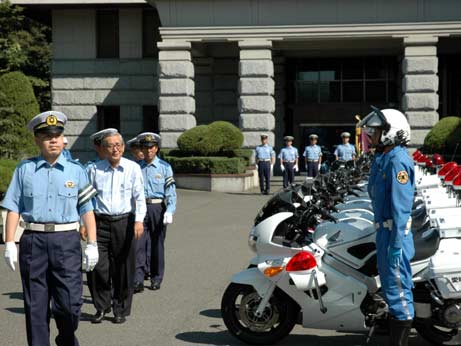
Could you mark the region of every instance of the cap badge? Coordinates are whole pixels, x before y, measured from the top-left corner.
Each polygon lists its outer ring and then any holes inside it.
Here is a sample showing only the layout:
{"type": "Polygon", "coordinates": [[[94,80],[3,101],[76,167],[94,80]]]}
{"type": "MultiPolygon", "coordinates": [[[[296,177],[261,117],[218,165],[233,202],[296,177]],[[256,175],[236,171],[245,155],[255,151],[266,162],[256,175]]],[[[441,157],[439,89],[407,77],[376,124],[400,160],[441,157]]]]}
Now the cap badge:
{"type": "Polygon", "coordinates": [[[57,123],[57,117],[54,115],[49,115],[46,119],[46,124],[49,126],[55,126],[57,123]]]}
{"type": "Polygon", "coordinates": [[[147,142],[151,142],[153,141],[153,137],[150,135],[146,135],[144,138],[145,141],[147,142]]]}

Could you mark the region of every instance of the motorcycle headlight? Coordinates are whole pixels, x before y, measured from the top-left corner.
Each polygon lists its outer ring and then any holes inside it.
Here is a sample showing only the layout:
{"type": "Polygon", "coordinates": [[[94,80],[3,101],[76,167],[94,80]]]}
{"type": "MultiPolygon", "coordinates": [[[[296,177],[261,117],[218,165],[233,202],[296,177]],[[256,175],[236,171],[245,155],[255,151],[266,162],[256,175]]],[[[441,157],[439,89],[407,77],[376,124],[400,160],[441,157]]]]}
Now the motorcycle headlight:
{"type": "Polygon", "coordinates": [[[258,237],[251,233],[250,234],[248,240],[248,245],[251,251],[256,252],[256,245],[258,237]]]}

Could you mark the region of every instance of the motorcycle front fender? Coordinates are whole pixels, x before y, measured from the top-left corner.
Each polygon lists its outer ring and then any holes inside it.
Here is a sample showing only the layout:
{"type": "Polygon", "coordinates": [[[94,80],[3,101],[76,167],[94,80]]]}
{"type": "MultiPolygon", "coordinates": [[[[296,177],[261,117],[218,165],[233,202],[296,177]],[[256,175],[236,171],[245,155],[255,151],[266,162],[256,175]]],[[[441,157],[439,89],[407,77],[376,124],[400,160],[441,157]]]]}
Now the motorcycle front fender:
{"type": "Polygon", "coordinates": [[[255,288],[260,296],[264,296],[269,289],[274,283],[268,279],[260,272],[258,268],[250,268],[248,269],[233,275],[231,281],[231,282],[240,284],[249,285],[255,288]]]}

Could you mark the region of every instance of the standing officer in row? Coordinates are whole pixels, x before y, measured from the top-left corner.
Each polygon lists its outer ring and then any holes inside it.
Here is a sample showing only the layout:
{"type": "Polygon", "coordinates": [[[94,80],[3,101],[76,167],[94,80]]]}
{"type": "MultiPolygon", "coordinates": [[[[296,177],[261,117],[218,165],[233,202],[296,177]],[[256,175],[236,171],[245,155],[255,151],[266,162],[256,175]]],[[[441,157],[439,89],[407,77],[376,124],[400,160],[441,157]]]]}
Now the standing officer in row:
{"type": "Polygon", "coordinates": [[[343,132],[341,135],[342,140],[342,144],[338,145],[334,153],[335,157],[336,155],[336,160],[347,161],[355,160],[356,156],[356,153],[355,146],[349,143],[350,139],[351,136],[349,132],[343,132]]]}
{"type": "Polygon", "coordinates": [[[58,346],[77,346],[78,342],[75,333],[78,327],[82,298],[82,255],[78,227],[80,217],[87,230],[88,242],[84,255],[85,269],[91,271],[98,261],[98,249],[96,241],[96,230],[91,199],[96,193],[89,183],[85,170],[78,162],[66,159],[63,154],[63,133],[67,118],[64,113],[49,111],[36,116],[28,123],[28,128],[34,133],[35,142],[40,149],[41,155],[23,161],[17,166],[2,206],[7,209],[5,260],[13,271],[17,260],[17,250],[14,240],[14,236],[20,217],[24,220],[23,226],[25,230],[21,238],[19,257],[21,278],[24,294],[24,300],[28,346],[49,346],[49,325],[51,312],[56,322],[58,333],[55,341],[58,346]],[[50,312],[50,297],[52,302],[50,312]]]}
{"type": "Polygon", "coordinates": [[[307,172],[307,176],[315,178],[318,174],[321,163],[322,155],[321,147],[317,145],[318,136],[315,134],[311,134],[309,137],[310,141],[310,145],[306,146],[305,150],[303,155],[305,159],[305,167],[307,172]]]}
{"type": "Polygon", "coordinates": [[[299,172],[298,163],[298,159],[299,157],[297,148],[293,147],[292,144],[295,137],[289,136],[285,136],[284,139],[286,146],[280,151],[279,158],[281,162],[281,169],[283,173],[283,187],[285,188],[294,182],[295,172],[299,172]]]}
{"type": "Polygon", "coordinates": [[[126,144],[129,149],[134,161],[140,164],[144,158],[144,154],[143,153],[138,139],[136,137],[127,141],[126,144]]]}
{"type": "Polygon", "coordinates": [[[100,259],[93,272],[88,275],[88,284],[96,311],[91,323],[101,323],[106,314],[110,312],[112,306],[114,316],[113,323],[124,323],[131,312],[131,308],[135,267],[135,242],[143,233],[143,222],[146,212],[143,180],[140,166],[136,163],[123,157],[125,146],[122,136],[117,132],[108,132],[102,137],[103,159],[88,168],[89,181],[99,193],[94,200],[97,229],[97,236],[100,252],[100,259]]]}
{"type": "MultiPolygon", "coordinates": [[[[144,229],[151,238],[151,263],[150,267],[151,277],[151,282],[150,289],[155,290],[160,290],[164,276],[165,264],[165,253],[164,246],[167,228],[167,225],[173,223],[173,215],[176,210],[176,191],[172,168],[168,163],[158,158],[157,154],[159,150],[161,137],[158,134],[147,132],[138,136],[144,155],[144,160],[142,164],[142,172],[144,180],[144,192],[146,197],[147,213],[144,223],[144,229]]],[[[135,289],[141,290],[141,284],[143,281],[145,270],[143,267],[144,259],[143,261],[144,252],[139,250],[137,261],[139,265],[136,270],[135,289]]]]}
{"type": "Polygon", "coordinates": [[[373,111],[361,121],[360,125],[370,138],[372,144],[380,153],[373,163],[368,187],[368,191],[372,201],[377,233],[376,240],[378,269],[380,277],[382,292],[389,307],[390,321],[390,346],[406,346],[411,329],[412,321],[414,317],[413,288],[411,261],[415,253],[413,238],[411,230],[411,214],[415,188],[414,163],[405,146],[410,140],[410,127],[404,114],[394,109],[379,110],[373,106],[373,111]]]}
{"type": "Polygon", "coordinates": [[[273,166],[275,162],[275,152],[272,147],[268,143],[268,136],[265,134],[261,134],[261,145],[257,146],[255,150],[255,160],[258,170],[260,190],[262,194],[268,195],[270,192],[270,178],[273,170],[273,166]]]}

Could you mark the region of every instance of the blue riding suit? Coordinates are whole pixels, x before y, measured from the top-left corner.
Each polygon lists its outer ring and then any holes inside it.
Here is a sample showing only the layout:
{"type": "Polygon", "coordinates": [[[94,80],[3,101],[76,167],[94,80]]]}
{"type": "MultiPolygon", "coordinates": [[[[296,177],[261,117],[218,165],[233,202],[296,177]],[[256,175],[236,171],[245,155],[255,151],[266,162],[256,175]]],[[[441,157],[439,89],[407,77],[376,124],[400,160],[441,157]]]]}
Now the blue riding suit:
{"type": "Polygon", "coordinates": [[[412,290],[413,286],[411,267],[410,261],[415,253],[410,222],[410,218],[414,197],[415,186],[414,177],[414,164],[405,147],[397,146],[390,151],[375,158],[370,174],[370,180],[368,189],[372,201],[377,232],[376,240],[378,267],[383,295],[389,307],[390,314],[397,320],[411,320],[414,316],[414,311],[412,290]]]}

